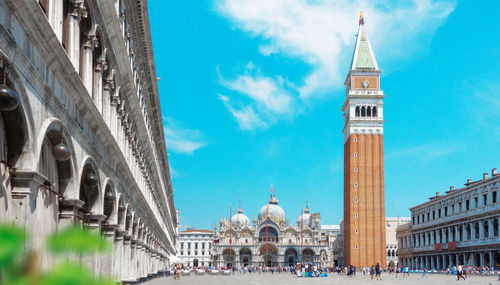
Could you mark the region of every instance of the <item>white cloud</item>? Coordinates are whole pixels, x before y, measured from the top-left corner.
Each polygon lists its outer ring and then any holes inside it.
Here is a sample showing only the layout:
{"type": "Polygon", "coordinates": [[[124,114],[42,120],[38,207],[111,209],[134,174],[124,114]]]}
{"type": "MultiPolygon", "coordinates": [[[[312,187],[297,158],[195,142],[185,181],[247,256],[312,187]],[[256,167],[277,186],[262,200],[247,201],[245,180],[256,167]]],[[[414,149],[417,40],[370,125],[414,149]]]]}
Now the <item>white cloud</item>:
{"type": "Polygon", "coordinates": [[[259,69],[258,70],[251,61],[247,66],[244,73],[231,80],[224,78],[220,73],[219,76],[221,85],[240,96],[234,96],[219,95],[219,99],[223,102],[225,106],[233,115],[239,124],[242,130],[253,130],[259,128],[265,129],[282,117],[290,117],[294,110],[294,103],[295,99],[290,91],[291,87],[287,85],[284,79],[280,77],[273,78],[262,75],[259,69]]]}
{"type": "Polygon", "coordinates": [[[177,121],[170,117],[166,117],[168,118],[164,119],[165,123],[164,129],[165,135],[166,146],[168,150],[173,152],[187,154],[192,154],[198,149],[203,147],[207,144],[204,139],[202,133],[198,130],[189,129],[183,127],[181,123],[177,121]]]}
{"type": "Polygon", "coordinates": [[[258,114],[255,111],[252,106],[244,106],[239,108],[235,107],[233,103],[230,101],[229,97],[219,94],[219,98],[224,104],[226,108],[234,117],[238,123],[241,130],[252,130],[260,128],[265,130],[268,126],[268,124],[262,120],[258,114]]]}
{"type": "Polygon", "coordinates": [[[263,55],[281,53],[289,57],[298,58],[312,66],[312,71],[297,84],[300,96],[304,99],[319,94],[323,94],[335,87],[342,86],[343,78],[347,74],[342,62],[349,60],[353,49],[357,25],[356,21],[360,10],[364,11],[367,29],[377,56],[388,60],[406,58],[418,51],[422,44],[429,41],[433,33],[455,8],[455,2],[446,2],[442,0],[407,0],[403,1],[367,0],[340,1],[322,0],[308,1],[300,0],[215,0],[217,10],[232,21],[236,27],[255,36],[261,37],[266,41],[258,48],[263,55]]]}

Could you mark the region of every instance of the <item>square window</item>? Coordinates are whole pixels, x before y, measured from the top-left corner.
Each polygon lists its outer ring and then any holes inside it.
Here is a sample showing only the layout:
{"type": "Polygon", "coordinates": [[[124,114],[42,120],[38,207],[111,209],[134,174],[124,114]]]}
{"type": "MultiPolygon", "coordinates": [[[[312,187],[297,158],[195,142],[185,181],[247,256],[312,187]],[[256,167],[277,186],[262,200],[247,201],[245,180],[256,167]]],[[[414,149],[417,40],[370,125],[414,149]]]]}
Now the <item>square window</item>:
{"type": "Polygon", "coordinates": [[[493,191],[495,192],[492,192],[492,203],[496,203],[497,201],[497,191],[493,191]]]}

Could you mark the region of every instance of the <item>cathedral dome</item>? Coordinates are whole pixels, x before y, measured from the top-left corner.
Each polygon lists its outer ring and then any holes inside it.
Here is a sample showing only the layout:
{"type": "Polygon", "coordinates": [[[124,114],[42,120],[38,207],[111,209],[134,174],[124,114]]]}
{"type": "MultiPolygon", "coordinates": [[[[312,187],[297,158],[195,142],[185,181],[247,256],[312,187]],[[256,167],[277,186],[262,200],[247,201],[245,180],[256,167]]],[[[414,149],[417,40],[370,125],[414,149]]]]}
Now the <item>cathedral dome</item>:
{"type": "Polygon", "coordinates": [[[237,214],[233,215],[231,218],[231,222],[232,226],[239,226],[241,227],[250,225],[250,221],[248,217],[247,216],[243,214],[243,210],[240,208],[239,207],[237,214]]]}
{"type": "Polygon", "coordinates": [[[310,210],[306,204],[306,208],[304,209],[304,213],[300,216],[298,217],[297,221],[297,225],[300,226],[302,222],[303,226],[306,226],[311,227],[311,219],[310,210]]]}
{"type": "Polygon", "coordinates": [[[278,205],[278,200],[275,196],[271,196],[270,201],[269,199],[269,204],[263,206],[258,213],[258,220],[264,219],[266,216],[266,210],[268,214],[268,215],[273,218],[281,222],[286,222],[286,216],[284,210],[279,206],[278,205]]]}

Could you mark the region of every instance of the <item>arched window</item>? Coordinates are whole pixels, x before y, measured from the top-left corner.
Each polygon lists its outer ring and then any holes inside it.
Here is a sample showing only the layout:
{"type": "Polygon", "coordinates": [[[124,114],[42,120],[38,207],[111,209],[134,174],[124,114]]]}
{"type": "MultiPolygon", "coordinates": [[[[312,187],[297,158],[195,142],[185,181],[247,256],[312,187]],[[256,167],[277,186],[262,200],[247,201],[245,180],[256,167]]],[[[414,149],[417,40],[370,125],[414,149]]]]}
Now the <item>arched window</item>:
{"type": "Polygon", "coordinates": [[[367,116],[370,117],[372,116],[371,108],[373,108],[371,106],[367,106],[367,116]]]}
{"type": "Polygon", "coordinates": [[[367,107],[363,106],[361,108],[361,116],[364,117],[366,116],[366,108],[367,107]]]}
{"type": "Polygon", "coordinates": [[[355,116],[358,117],[360,116],[360,107],[358,106],[356,106],[355,111],[355,116]]]}
{"type": "Polygon", "coordinates": [[[373,117],[377,117],[377,108],[378,107],[374,106],[372,111],[372,115],[373,117]]]}

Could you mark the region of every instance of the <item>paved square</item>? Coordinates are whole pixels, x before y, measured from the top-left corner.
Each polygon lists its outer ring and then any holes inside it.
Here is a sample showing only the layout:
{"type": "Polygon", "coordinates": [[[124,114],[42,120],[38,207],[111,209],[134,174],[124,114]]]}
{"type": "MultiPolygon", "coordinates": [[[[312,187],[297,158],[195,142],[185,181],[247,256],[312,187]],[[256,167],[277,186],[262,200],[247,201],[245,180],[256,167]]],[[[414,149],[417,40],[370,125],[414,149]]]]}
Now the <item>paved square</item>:
{"type": "Polygon", "coordinates": [[[456,283],[457,284],[500,284],[498,277],[492,276],[483,277],[479,276],[471,276],[465,281],[456,282],[456,276],[438,275],[430,275],[426,278],[421,278],[421,274],[414,274],[407,278],[394,278],[394,275],[385,274],[382,281],[370,280],[369,276],[359,275],[353,278],[333,274],[325,278],[300,278],[293,276],[288,273],[274,274],[266,273],[264,274],[246,274],[244,275],[236,274],[232,276],[217,276],[207,275],[199,276],[195,275],[185,276],[181,276],[180,280],[175,280],[171,277],[163,277],[144,283],[148,285],[175,284],[206,284],[223,285],[227,284],[248,285],[270,284],[277,285],[306,284],[399,284],[412,285],[456,283]]]}

